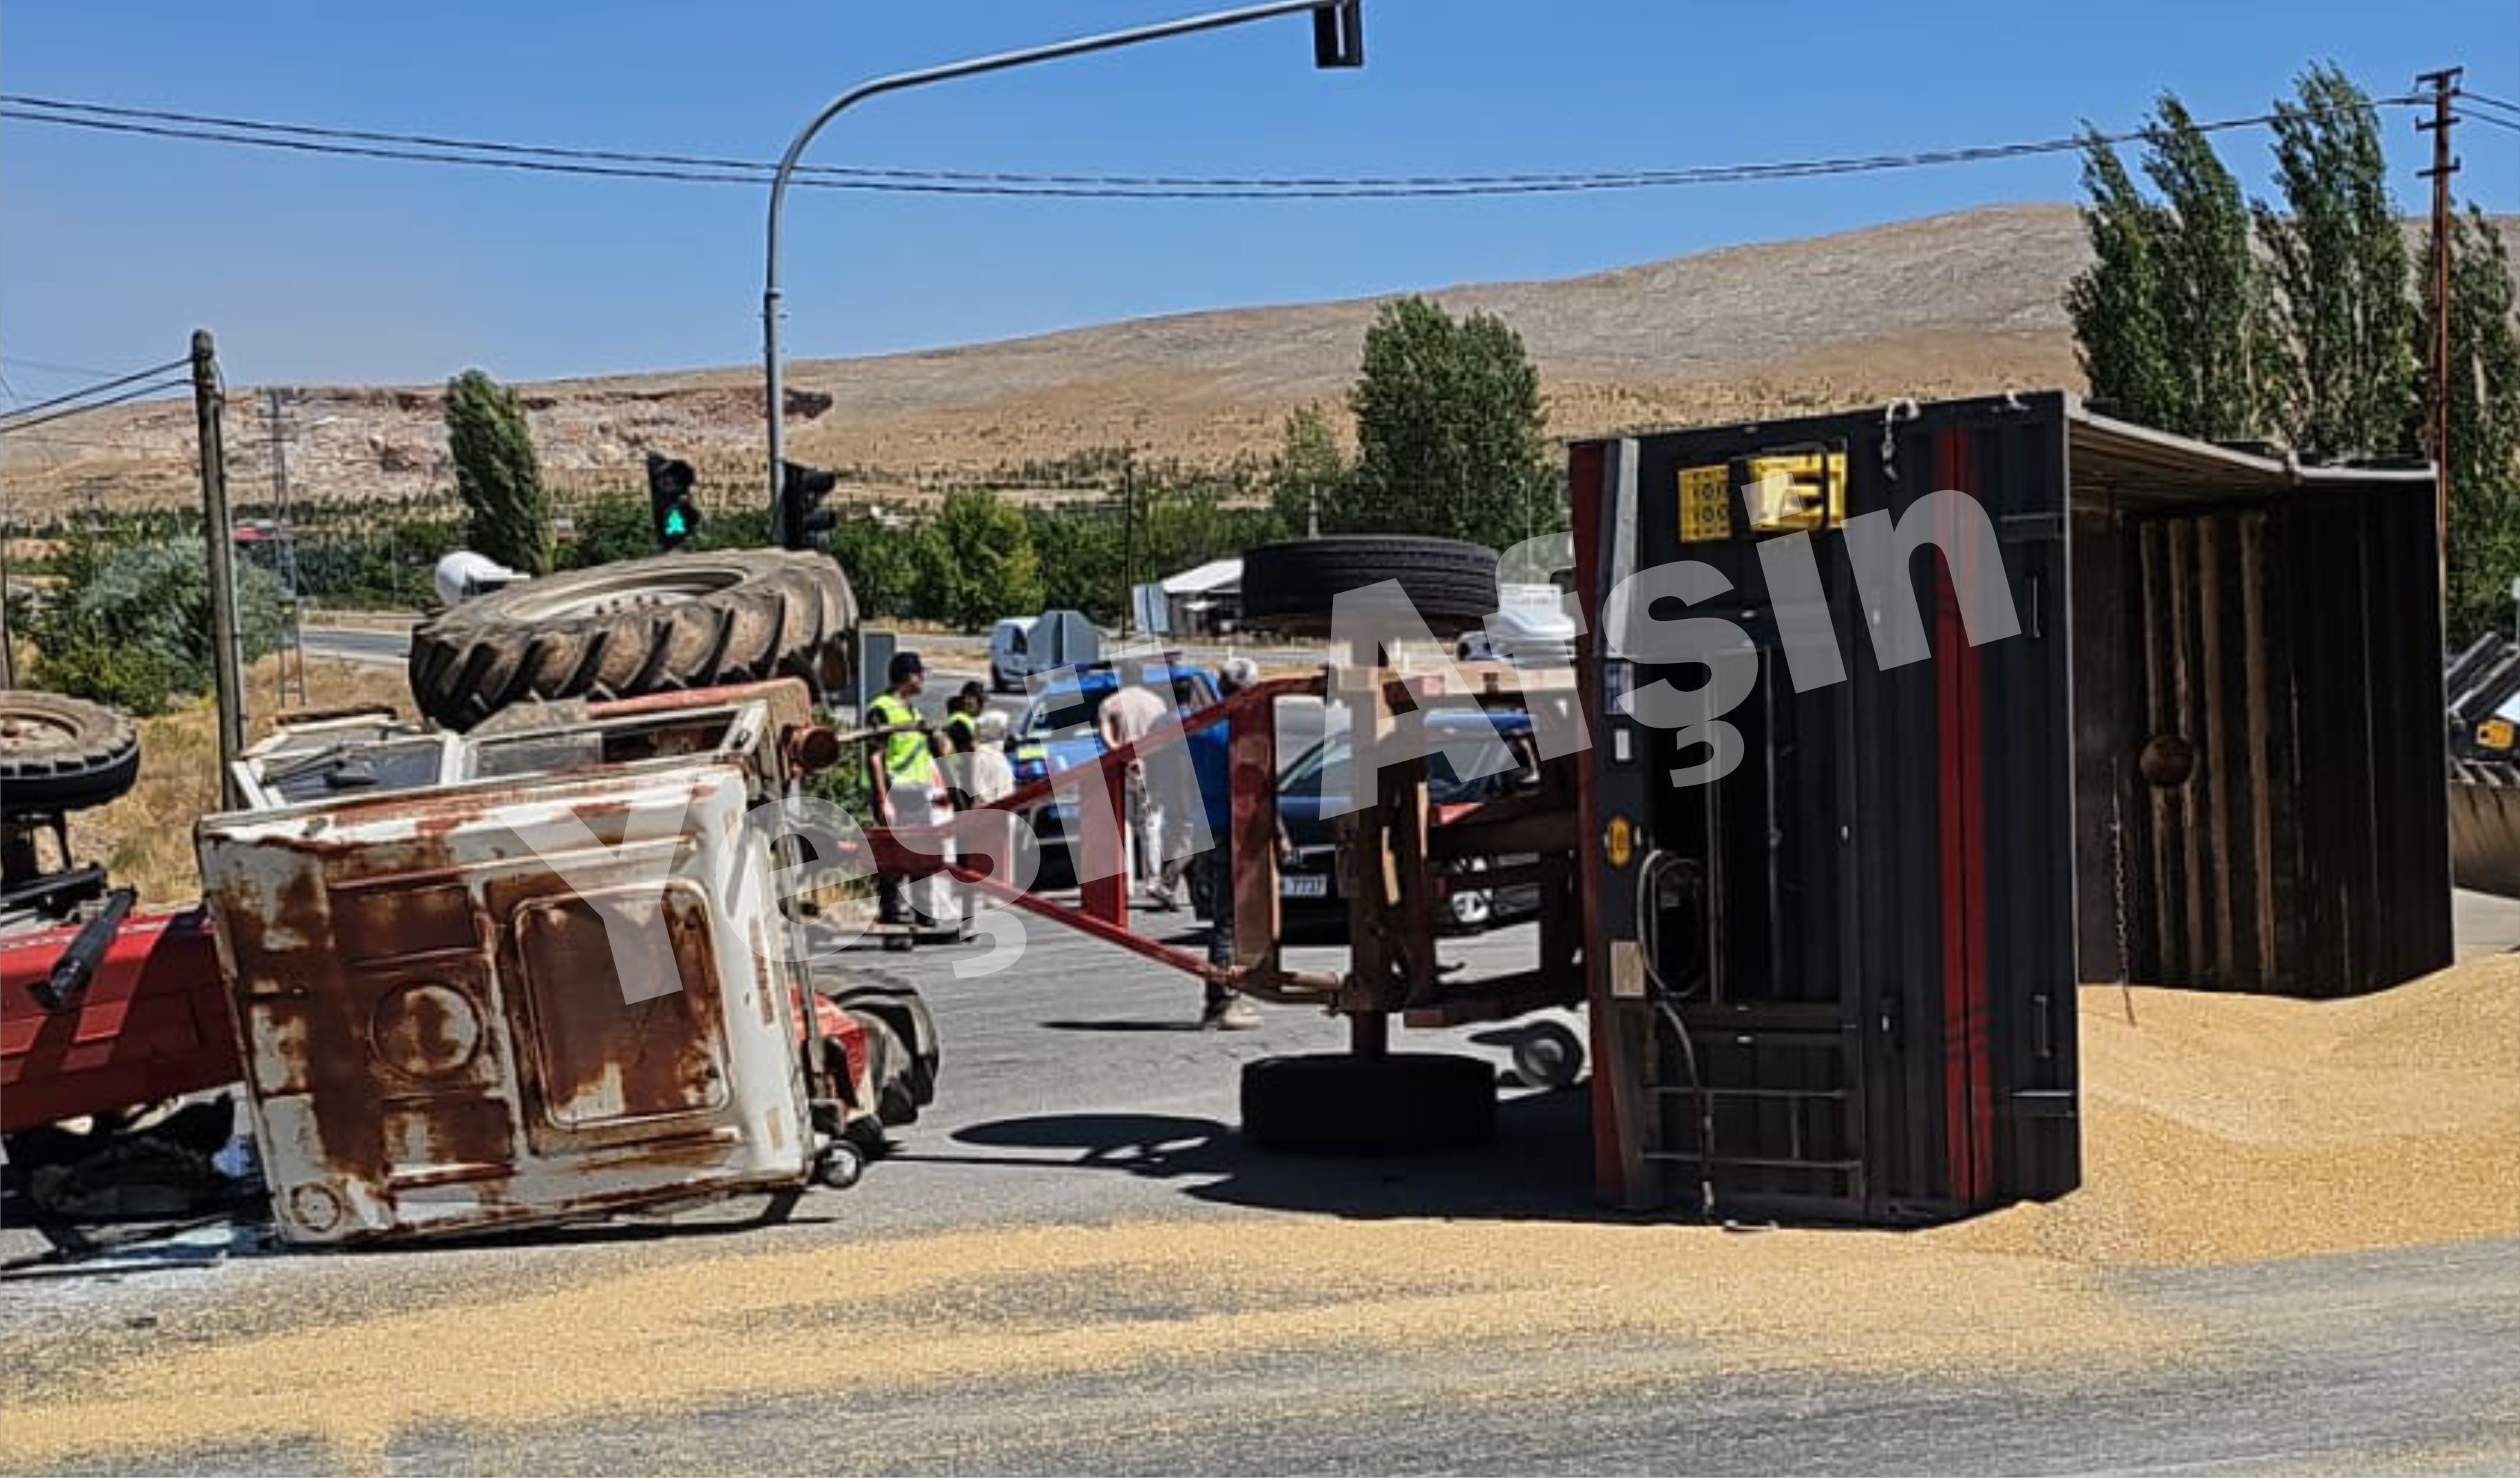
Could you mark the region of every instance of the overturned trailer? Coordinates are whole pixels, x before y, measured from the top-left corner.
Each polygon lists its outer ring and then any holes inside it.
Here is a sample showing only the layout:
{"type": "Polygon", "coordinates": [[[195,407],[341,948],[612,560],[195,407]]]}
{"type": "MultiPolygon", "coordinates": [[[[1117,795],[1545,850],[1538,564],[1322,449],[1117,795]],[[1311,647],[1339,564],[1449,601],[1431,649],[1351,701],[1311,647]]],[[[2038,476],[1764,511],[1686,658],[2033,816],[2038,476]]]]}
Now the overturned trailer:
{"type": "Polygon", "coordinates": [[[1939,1219],[2077,1186],[2076,982],[2126,979],[2302,995],[2366,992],[2447,963],[2451,951],[2440,705],[2438,555],[2429,473],[2306,468],[2112,422],[2058,392],[1585,441],[1570,454],[1580,597],[1596,620],[1581,674],[1596,734],[1583,823],[1599,1187],[1612,1202],[1878,1222],[1939,1219]],[[1641,723],[1635,695],[1666,680],[1696,689],[1708,665],[1642,659],[1606,625],[1637,616],[1621,586],[1675,560],[1712,567],[1691,613],[1729,619],[1753,688],[1721,715],[1738,734],[1740,763],[1703,784],[1671,782],[1707,752],[1683,731],[1641,723]]]}
{"type": "MultiPolygon", "coordinates": [[[[2114,422],[2053,392],[1582,441],[1570,449],[1573,596],[1586,619],[1572,676],[1487,669],[1455,686],[1390,670],[1391,647],[1369,637],[1316,676],[1274,679],[997,803],[1011,810],[1067,794],[1116,859],[1121,770],[1212,724],[1231,733],[1233,960],[1221,964],[1130,932],[1114,864],[1074,907],[1026,893],[911,830],[872,836],[887,869],[953,872],[1037,913],[1262,998],[1322,1006],[1350,1021],[1348,1052],[1254,1061],[1243,1075],[1244,1134],[1287,1149],[1382,1149],[1472,1143],[1494,1130],[1494,1070],[1481,1060],[1394,1051],[1389,1027],[1502,1019],[1551,1006],[1590,1006],[1596,1186],[1625,1208],[1884,1224],[1946,1220],[2079,1185],[2077,985],[2114,979],[2318,996],[2376,990],[2446,963],[2451,952],[2439,650],[2438,554],[2428,474],[2303,467],[2114,422]],[[1276,704],[1293,697],[1344,704],[1362,761],[1335,830],[1348,967],[1295,972],[1281,964],[1276,704]],[[1438,706],[1516,706],[1555,737],[1525,792],[1443,814],[1428,805],[1426,715],[1438,706]],[[1435,919],[1448,893],[1510,881],[1538,893],[1536,951],[1525,968],[1481,977],[1444,963],[1435,919]]],[[[1245,603],[1254,622],[1319,632],[1353,586],[1407,596],[1430,633],[1476,618],[1464,546],[1377,535],[1267,547],[1246,555],[1245,603]]]]}

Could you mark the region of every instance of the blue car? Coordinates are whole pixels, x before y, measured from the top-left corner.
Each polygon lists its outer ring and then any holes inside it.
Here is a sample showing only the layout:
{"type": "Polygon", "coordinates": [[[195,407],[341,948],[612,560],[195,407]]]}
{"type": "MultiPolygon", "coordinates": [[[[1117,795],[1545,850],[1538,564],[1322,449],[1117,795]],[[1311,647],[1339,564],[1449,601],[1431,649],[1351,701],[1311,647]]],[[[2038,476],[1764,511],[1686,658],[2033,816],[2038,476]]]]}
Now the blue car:
{"type": "MultiPolygon", "coordinates": [[[[1060,677],[1036,694],[1012,729],[1006,745],[1018,785],[1097,762],[1106,752],[1096,722],[1102,702],[1120,686],[1120,673],[1110,664],[1097,664],[1060,677]]],[[[1075,877],[1066,840],[1074,829],[1076,803],[1072,798],[1058,797],[1028,813],[1041,849],[1035,885],[1053,887],[1071,885],[1075,877]]],[[[1178,714],[1184,717],[1216,703],[1220,694],[1215,674],[1207,668],[1185,664],[1157,664],[1148,668],[1148,683],[1172,685],[1178,714]]]]}

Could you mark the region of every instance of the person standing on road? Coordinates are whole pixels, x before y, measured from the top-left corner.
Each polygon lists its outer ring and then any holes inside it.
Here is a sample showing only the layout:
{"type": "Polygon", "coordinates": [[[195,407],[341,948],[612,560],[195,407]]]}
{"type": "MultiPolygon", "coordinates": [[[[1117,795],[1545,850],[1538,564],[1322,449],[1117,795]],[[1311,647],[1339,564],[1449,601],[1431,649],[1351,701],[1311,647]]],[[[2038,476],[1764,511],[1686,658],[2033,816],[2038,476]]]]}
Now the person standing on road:
{"type": "MultiPolygon", "coordinates": [[[[1132,663],[1119,686],[1102,701],[1096,720],[1106,752],[1146,739],[1172,713],[1168,699],[1151,685],[1151,670],[1132,663]]],[[[1148,786],[1144,758],[1133,758],[1126,767],[1124,796],[1126,827],[1124,873],[1135,882],[1151,883],[1160,877],[1164,818],[1160,799],[1148,786]]]]}
{"type": "MultiPolygon", "coordinates": [[[[1192,859],[1200,872],[1210,913],[1205,954],[1211,965],[1234,964],[1235,903],[1232,865],[1232,820],[1229,725],[1221,721],[1190,733],[1186,740],[1209,835],[1209,845],[1192,859]]],[[[1208,1029],[1242,1030],[1260,1025],[1260,1015],[1238,992],[1223,984],[1209,983],[1200,1024],[1208,1029]]],[[[1257,681],[1257,667],[1249,658],[1238,657],[1228,660],[1219,673],[1220,697],[1230,697],[1257,681]]]]}
{"type": "MultiPolygon", "coordinates": [[[[915,704],[924,686],[923,660],[913,650],[895,653],[887,670],[888,690],[870,702],[865,718],[869,727],[889,730],[868,752],[874,810],[879,826],[902,829],[943,826],[951,818],[929,736],[915,704]]],[[[878,874],[878,918],[887,924],[932,927],[945,921],[951,907],[949,880],[941,871],[911,882],[894,873],[878,874]]]]}
{"type": "MultiPolygon", "coordinates": [[[[1012,762],[1004,747],[1010,725],[1007,713],[983,709],[968,735],[957,734],[955,742],[970,744],[946,757],[947,774],[961,805],[966,811],[977,811],[1013,792],[1016,787],[1012,762]]],[[[987,854],[994,864],[1002,860],[1012,868],[1017,855],[1019,818],[1010,810],[992,813],[998,824],[987,830],[993,849],[987,854]]],[[[978,906],[983,895],[974,894],[967,900],[967,908],[978,906]]],[[[972,848],[958,847],[958,854],[968,860],[972,848]]],[[[982,818],[966,818],[964,828],[973,827],[982,818]]],[[[971,832],[964,831],[964,840],[971,840],[971,832]]]]}
{"type": "Polygon", "coordinates": [[[979,717],[987,708],[987,691],[984,684],[975,680],[966,682],[955,697],[949,701],[947,713],[939,728],[948,753],[968,752],[976,742],[976,728],[979,717]]]}

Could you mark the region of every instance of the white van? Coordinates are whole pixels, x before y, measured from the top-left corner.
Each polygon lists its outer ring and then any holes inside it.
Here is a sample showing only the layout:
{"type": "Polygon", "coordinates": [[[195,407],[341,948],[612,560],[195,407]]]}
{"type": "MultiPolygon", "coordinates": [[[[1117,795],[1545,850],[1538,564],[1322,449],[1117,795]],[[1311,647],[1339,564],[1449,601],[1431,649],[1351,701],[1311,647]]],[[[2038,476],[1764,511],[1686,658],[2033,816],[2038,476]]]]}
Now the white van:
{"type": "Polygon", "coordinates": [[[1101,633],[1082,612],[1055,608],[1034,616],[1001,618],[991,629],[989,682],[994,692],[1025,692],[1030,678],[1060,668],[1089,666],[1101,658],[1101,633]]]}
{"type": "Polygon", "coordinates": [[[992,693],[1023,692],[1026,678],[1033,669],[1030,636],[1039,619],[1036,615],[1001,618],[990,632],[988,681],[992,693]]]}

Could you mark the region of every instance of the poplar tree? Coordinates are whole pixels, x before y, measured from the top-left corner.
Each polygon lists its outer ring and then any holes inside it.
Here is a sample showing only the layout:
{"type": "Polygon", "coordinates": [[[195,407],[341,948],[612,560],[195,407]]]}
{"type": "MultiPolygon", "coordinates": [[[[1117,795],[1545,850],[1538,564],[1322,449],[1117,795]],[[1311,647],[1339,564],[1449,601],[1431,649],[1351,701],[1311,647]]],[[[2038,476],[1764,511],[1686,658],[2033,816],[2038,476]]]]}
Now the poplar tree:
{"type": "Polygon", "coordinates": [[[2160,312],[2160,264],[2153,239],[2160,223],[2158,209],[2142,196],[2114,148],[2088,122],[2084,130],[2083,185],[2090,199],[2081,213],[2095,260],[2070,283],[2065,302],[2074,327],[2079,357],[2093,398],[2110,414],[2149,425],[2167,425],[2172,414],[2169,366],[2160,312]]]}
{"type": "Polygon", "coordinates": [[[2237,181],[2220,160],[2210,142],[2176,97],[2165,92],[2157,104],[2155,125],[2148,135],[2144,172],[2162,198],[2151,235],[2160,263],[2157,298],[2169,381],[2164,428],[2206,439],[2234,440],[2259,437],[2265,429],[2263,386],[2274,374],[2268,297],[2251,246],[2251,215],[2237,181]]]}
{"type": "Polygon", "coordinates": [[[468,512],[467,542],[473,551],[522,573],[547,573],[553,565],[554,542],[548,505],[522,409],[515,393],[476,369],[464,372],[448,383],[443,408],[458,493],[468,512]]]}
{"type": "Polygon", "coordinates": [[[2397,455],[2410,451],[2420,414],[2407,244],[2387,180],[2387,163],[2369,98],[2332,65],[2314,67],[2297,80],[2296,99],[2277,103],[2273,152],[2282,208],[2262,203],[2254,210],[2277,308],[2279,366],[2270,417],[2291,446],[2312,461],[2397,455]]]}

